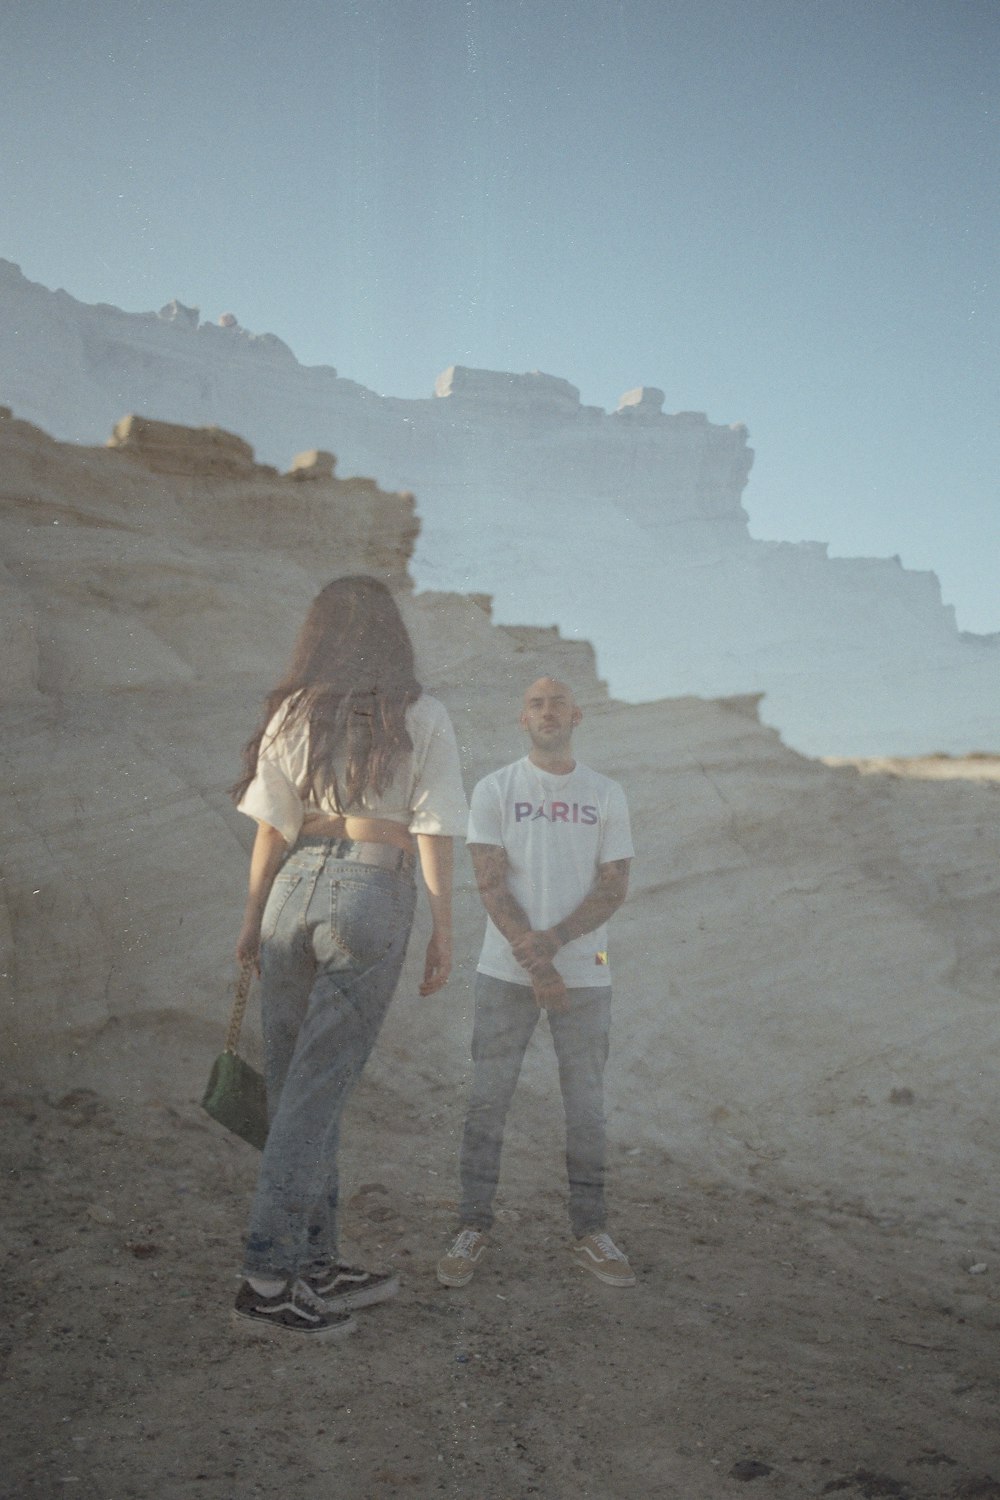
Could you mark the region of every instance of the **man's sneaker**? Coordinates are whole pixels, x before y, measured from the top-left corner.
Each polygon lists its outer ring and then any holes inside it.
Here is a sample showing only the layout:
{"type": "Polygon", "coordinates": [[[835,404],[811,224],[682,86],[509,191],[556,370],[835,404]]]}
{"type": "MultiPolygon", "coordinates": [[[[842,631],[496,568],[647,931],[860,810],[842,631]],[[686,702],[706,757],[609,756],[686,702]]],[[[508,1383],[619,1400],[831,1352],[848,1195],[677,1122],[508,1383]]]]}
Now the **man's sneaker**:
{"type": "Polygon", "coordinates": [[[616,1287],[631,1287],[636,1285],[636,1278],[625,1255],[615,1244],[606,1231],[600,1231],[586,1236],[573,1246],[572,1253],[576,1264],[588,1271],[604,1283],[616,1287]]]}
{"type": "Polygon", "coordinates": [[[395,1297],[399,1290],[399,1280],[395,1274],[375,1272],[339,1264],[313,1268],[301,1278],[311,1291],[323,1301],[328,1308],[344,1310],[361,1308],[395,1297]]]}
{"type": "Polygon", "coordinates": [[[234,1325],[244,1332],[267,1336],[288,1332],[300,1334],[311,1340],[337,1339],[353,1333],[358,1323],[349,1313],[330,1307],[313,1293],[302,1280],[289,1280],[277,1294],[269,1297],[256,1292],[249,1282],[244,1280],[237,1295],[232,1317],[234,1325]]]}
{"type": "Polygon", "coordinates": [[[487,1247],[487,1237],[483,1232],[466,1227],[459,1234],[449,1250],[437,1263],[437,1279],[441,1284],[451,1287],[465,1286],[473,1277],[476,1266],[487,1247]]]}

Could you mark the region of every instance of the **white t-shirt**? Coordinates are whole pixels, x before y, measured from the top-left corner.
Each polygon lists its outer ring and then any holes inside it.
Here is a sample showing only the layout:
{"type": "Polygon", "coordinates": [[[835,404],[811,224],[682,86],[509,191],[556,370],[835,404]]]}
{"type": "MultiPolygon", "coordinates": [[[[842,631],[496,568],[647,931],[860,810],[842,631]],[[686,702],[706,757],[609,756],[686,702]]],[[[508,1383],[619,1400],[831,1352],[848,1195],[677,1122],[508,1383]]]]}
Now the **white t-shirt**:
{"type": "MultiPolygon", "coordinates": [[[[445,706],[425,692],[406,711],[406,726],[414,748],[399,759],[391,783],[380,797],[368,790],[348,811],[352,815],[398,822],[414,834],[461,836],[467,828],[467,807],[454,731],[445,706]]],[[[290,846],[297,840],[307,810],[337,815],[338,810],[327,794],[319,802],[310,794],[303,799],[299,789],[305,784],[308,755],[308,724],[302,720],[286,730],[278,730],[285,709],[280,707],[269,723],[261,744],[256,774],[237,806],[240,811],[279,830],[290,846]]],[[[335,761],[339,782],[343,783],[344,767],[335,761]]]]}
{"type": "MultiPolygon", "coordinates": [[[[527,756],[482,779],[472,793],[468,842],[503,847],[507,856],[509,889],[536,931],[550,928],[576,909],[593,886],[598,865],[634,856],[627,805],[620,785],[579,762],[568,775],[554,775],[535,766],[527,756]]],[[[610,985],[606,924],[562,946],[552,961],[569,988],[610,985]]],[[[530,983],[530,976],[514,957],[509,943],[489,919],[478,969],[485,974],[524,985],[530,983]]]]}

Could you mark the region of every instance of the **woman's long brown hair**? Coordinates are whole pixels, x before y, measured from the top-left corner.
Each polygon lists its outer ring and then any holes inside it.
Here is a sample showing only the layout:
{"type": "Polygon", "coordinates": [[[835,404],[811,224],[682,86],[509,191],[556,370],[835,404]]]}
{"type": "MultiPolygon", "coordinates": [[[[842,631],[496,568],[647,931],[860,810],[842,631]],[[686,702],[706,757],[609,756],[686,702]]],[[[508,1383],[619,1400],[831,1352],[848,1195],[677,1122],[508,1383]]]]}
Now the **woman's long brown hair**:
{"type": "Polygon", "coordinates": [[[305,785],[297,789],[302,796],[330,794],[335,809],[346,813],[369,789],[380,795],[390,783],[399,757],[413,747],[404,721],[407,707],[418,699],[422,690],[414,671],[413,648],[400,612],[388,588],[374,577],[355,575],[335,580],[323,588],[310,607],[294,647],[289,667],[266,699],[262,721],[243,751],[243,774],[230,791],[237,803],[255,777],[262,741],[272,717],[285,705],[278,729],[308,722],[309,748],[305,785]],[[341,787],[333,763],[338,753],[345,762],[344,783],[341,787]]]}

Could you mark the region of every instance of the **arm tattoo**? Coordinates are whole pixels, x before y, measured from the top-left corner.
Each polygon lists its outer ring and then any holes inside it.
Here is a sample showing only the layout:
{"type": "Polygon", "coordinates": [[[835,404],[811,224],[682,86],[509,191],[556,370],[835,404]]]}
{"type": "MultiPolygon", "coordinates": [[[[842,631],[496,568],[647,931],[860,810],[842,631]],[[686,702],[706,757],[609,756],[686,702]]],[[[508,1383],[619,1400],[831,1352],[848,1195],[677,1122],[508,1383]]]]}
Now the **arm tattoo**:
{"type": "Polygon", "coordinates": [[[531,925],[523,909],[510,892],[507,882],[507,861],[504,849],[493,845],[470,844],[469,848],[481,900],[491,920],[504,937],[510,941],[531,930],[531,925]]]}
{"type": "Polygon", "coordinates": [[[622,904],[627,894],[630,859],[622,859],[599,865],[593,886],[579,906],[552,929],[564,944],[601,926],[622,904]]]}

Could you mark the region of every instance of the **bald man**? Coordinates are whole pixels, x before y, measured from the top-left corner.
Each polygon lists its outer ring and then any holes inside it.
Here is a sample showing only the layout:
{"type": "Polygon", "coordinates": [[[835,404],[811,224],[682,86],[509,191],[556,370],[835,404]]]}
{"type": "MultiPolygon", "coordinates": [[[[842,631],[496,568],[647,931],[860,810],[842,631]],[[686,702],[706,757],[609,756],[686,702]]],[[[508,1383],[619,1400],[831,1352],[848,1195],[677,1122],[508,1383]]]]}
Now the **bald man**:
{"type": "Polygon", "coordinates": [[[474,1073],[461,1151],[461,1231],[437,1268],[438,1281],[448,1286],[467,1285],[487,1248],[507,1115],[527,1045],[544,1009],[557,1057],[567,1128],[566,1153],[574,1260],[611,1287],[634,1286],[636,1276],[607,1231],[604,1195],[605,1136],[603,1074],[608,1052],[611,988],[605,924],[625,899],[633,849],[626,801],[620,785],[574,760],[571,741],[583,715],[570,688],[558,679],[543,677],[527,688],[518,722],[530,739],[529,754],[480,781],[472,795],[468,840],[479,892],[489,920],[478,968],[472,1050],[474,1073]]]}

